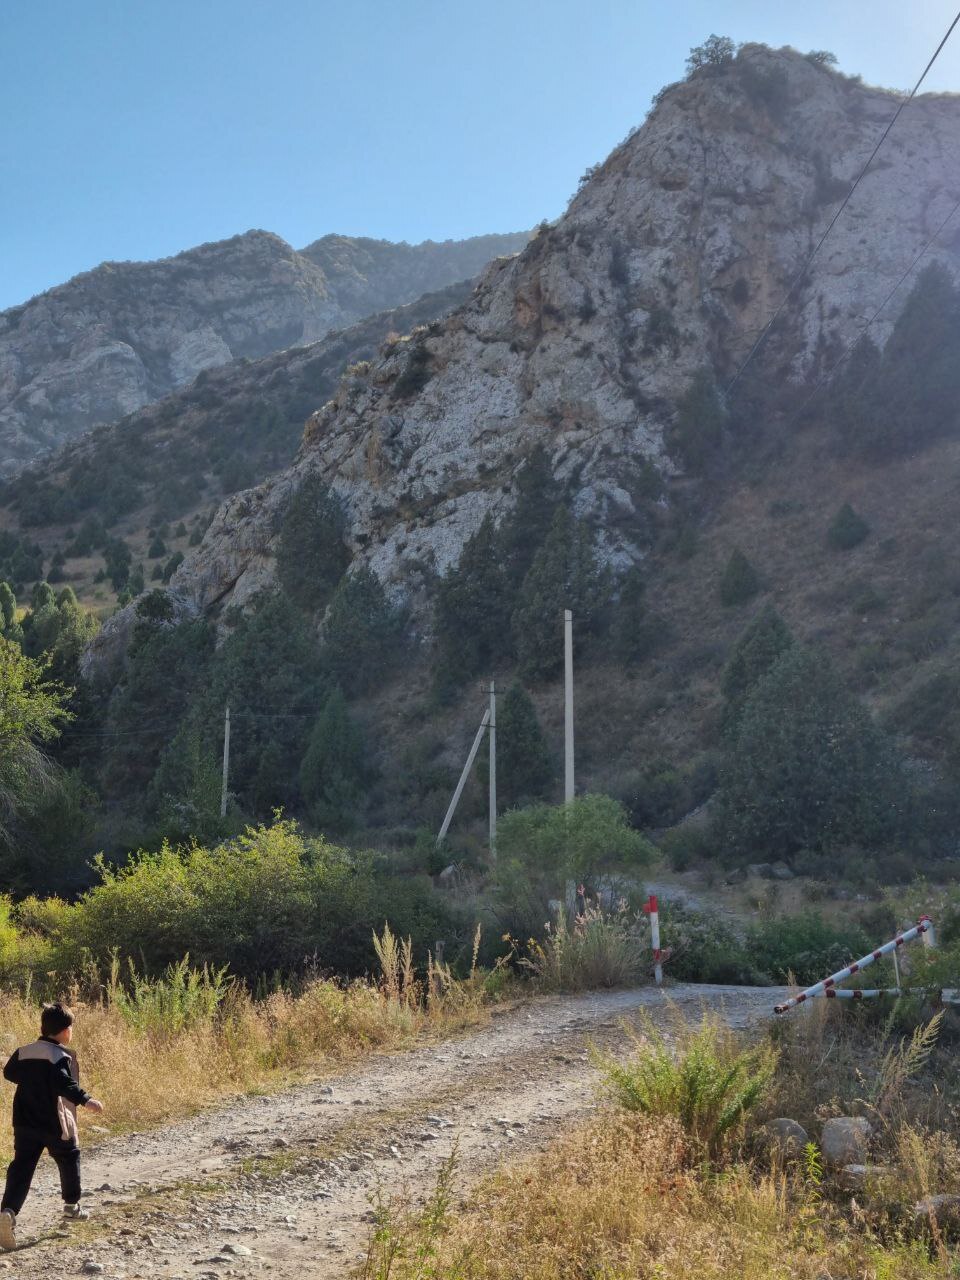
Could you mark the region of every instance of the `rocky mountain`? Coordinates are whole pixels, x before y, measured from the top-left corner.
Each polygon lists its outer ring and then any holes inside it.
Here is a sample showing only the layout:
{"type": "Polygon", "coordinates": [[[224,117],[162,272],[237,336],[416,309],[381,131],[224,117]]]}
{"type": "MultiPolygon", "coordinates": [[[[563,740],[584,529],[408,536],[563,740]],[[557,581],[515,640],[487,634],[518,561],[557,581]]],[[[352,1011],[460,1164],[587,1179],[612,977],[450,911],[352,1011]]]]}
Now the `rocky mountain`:
{"type": "Polygon", "coordinates": [[[526,242],[526,235],[485,236],[466,241],[410,246],[332,236],[316,242],[300,254],[273,233],[252,231],[225,241],[204,245],[165,260],[145,263],[107,263],[0,315],[0,474],[12,474],[34,457],[101,424],[112,422],[192,381],[199,372],[244,357],[253,358],[318,339],[331,330],[348,326],[370,313],[411,302],[421,294],[473,276],[493,255],[514,252],[526,242]]]}
{"type": "Polygon", "coordinates": [[[243,359],[203,372],[190,384],[110,425],[99,427],[46,456],[0,486],[0,520],[5,528],[18,530],[51,569],[58,553],[65,556],[59,568],[84,603],[99,609],[112,609],[116,597],[109,584],[95,580],[103,564],[93,545],[78,552],[72,532],[82,523],[126,540],[134,565],[143,564],[148,573],[153,529],[164,528],[162,559],[187,551],[198,530],[225,496],[290,465],[300,442],[304,420],[316,403],[333,393],[345,368],[375,357],[388,336],[435,320],[467,299],[474,285],[467,281],[418,298],[416,302],[375,315],[317,341],[254,359],[243,359]]]}
{"type": "MultiPolygon", "coordinates": [[[[321,475],[345,501],[353,556],[414,605],[426,576],[447,571],[485,515],[508,509],[522,460],[537,445],[546,447],[558,477],[576,477],[577,510],[595,520],[605,558],[620,568],[643,557],[651,534],[650,470],[677,484],[684,470],[674,434],[680,402],[703,370],[723,383],[750,348],[892,115],[898,99],[791,51],[748,45],[727,65],[706,68],[663,92],[647,121],[590,174],[558,223],[543,228],[519,256],[491,264],[472,298],[445,319],[390,344],[378,361],[345,377],[334,396],[309,419],[299,457],[291,470],[223,504],[198,551],[181,567],[171,585],[185,608],[196,612],[224,602],[243,604],[274,581],[273,548],[291,496],[310,473],[321,475]]],[[[960,196],[960,99],[925,95],[909,106],[738,391],[748,419],[758,396],[809,384],[863,325],[960,196]]],[[[960,238],[940,238],[928,250],[956,276],[960,270],[960,238]]],[[[882,343],[903,303],[904,289],[870,331],[882,343]]]]}

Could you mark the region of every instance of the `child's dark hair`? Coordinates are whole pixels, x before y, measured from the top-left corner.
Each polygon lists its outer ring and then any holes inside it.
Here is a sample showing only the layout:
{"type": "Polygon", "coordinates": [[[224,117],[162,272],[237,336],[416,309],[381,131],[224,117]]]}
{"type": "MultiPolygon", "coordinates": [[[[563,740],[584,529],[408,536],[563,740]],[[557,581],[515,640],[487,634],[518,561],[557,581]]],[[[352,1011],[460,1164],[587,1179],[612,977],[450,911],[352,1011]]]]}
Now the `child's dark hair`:
{"type": "Polygon", "coordinates": [[[73,1025],[74,1021],[74,1015],[71,1009],[60,1002],[45,1004],[42,1009],[41,1016],[41,1034],[45,1036],[55,1036],[73,1025]]]}

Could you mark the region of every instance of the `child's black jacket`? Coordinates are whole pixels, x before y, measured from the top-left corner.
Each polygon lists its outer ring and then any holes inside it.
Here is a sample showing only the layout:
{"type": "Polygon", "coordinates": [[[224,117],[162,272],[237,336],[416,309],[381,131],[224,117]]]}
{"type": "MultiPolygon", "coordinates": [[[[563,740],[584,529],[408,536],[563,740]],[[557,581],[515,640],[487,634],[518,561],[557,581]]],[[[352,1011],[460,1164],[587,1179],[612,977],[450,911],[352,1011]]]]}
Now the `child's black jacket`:
{"type": "Polygon", "coordinates": [[[76,1107],[86,1104],[91,1096],[80,1087],[76,1056],[62,1045],[51,1039],[42,1036],[37,1042],[15,1050],[3,1070],[4,1078],[17,1085],[13,1105],[13,1129],[24,1128],[68,1141],[77,1139],[76,1107]]]}

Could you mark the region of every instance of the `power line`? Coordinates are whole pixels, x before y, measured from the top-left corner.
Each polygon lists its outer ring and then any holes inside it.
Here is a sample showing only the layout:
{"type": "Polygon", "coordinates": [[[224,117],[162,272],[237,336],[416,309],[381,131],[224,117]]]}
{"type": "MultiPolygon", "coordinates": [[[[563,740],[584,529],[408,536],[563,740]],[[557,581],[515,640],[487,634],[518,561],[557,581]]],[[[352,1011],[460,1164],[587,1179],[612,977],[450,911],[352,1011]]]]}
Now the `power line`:
{"type": "Polygon", "coordinates": [[[911,91],[900,103],[854,182],[814,247],[795,276],[789,288],[769,320],[764,326],[747,355],[726,388],[724,395],[728,396],[762,345],[766,337],[803,280],[812,262],[842,215],[907,104],[914,98],[960,20],[959,10],[911,91]]]}
{"type": "Polygon", "coordinates": [[[930,248],[960,210],[960,200],[958,200],[935,230],[928,238],[907,267],[885,296],[869,318],[845,345],[842,353],[834,363],[822,374],[806,399],[802,403],[794,416],[800,416],[823,387],[849,357],[861,339],[875,323],[889,302],[909,277],[930,248]]]}

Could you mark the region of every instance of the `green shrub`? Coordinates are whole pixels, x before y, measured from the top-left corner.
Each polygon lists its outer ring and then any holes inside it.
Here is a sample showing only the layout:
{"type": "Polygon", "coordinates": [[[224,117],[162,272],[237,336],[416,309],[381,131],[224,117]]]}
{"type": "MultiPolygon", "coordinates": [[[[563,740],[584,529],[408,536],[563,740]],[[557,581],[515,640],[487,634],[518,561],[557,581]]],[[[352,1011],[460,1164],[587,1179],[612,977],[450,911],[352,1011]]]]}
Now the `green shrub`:
{"type": "Polygon", "coordinates": [[[719,597],[722,604],[727,607],[739,606],[746,603],[756,595],[760,589],[760,580],[756,570],[740,549],[735,549],[729,559],[720,580],[719,589],[719,597]]]}
{"type": "Polygon", "coordinates": [[[177,849],[165,843],[156,853],[141,852],[117,869],[97,860],[98,884],[71,906],[57,909],[48,923],[55,968],[63,974],[78,974],[86,956],[108,971],[116,955],[124,966],[131,960],[147,977],[154,978],[189,955],[195,968],[217,970],[229,965],[230,972],[246,980],[301,971],[307,963],[345,975],[363,974],[372,964],[372,931],[388,920],[396,933],[411,938],[420,957],[440,938],[449,937],[459,928],[450,911],[425,880],[400,879],[366,856],[303,835],[294,822],[277,820],[272,825],[248,828],[241,836],[210,848],[194,844],[177,849]]]}
{"type": "Polygon", "coordinates": [[[671,951],[665,967],[668,976],[679,981],[690,982],[752,984],[758,981],[758,972],[742,941],[732,930],[730,924],[714,912],[697,910],[670,899],[660,903],[661,938],[663,946],[671,951]]]}
{"type": "Polygon", "coordinates": [[[827,543],[833,550],[850,550],[863,542],[870,532],[870,526],[852,507],[849,503],[844,503],[833,519],[827,531],[827,543]]]}
{"type": "Polygon", "coordinates": [[[598,1055],[607,1089],[618,1104],[627,1110],[657,1117],[671,1117],[680,1122],[691,1144],[690,1163],[720,1162],[739,1133],[748,1114],[764,1100],[773,1080],[778,1054],[766,1039],[747,1046],[717,1017],[705,1015],[697,1028],[678,1017],[670,1041],[646,1013],[641,1019],[642,1034],[635,1036],[633,1058],[625,1062],[598,1055]]]}
{"type": "Polygon", "coordinates": [[[543,943],[531,941],[521,963],[546,991],[576,991],[636,985],[651,966],[648,934],[636,917],[624,908],[608,913],[599,908],[588,907],[584,914],[575,918],[572,926],[568,926],[563,911],[548,925],[543,943]]]}
{"type": "Polygon", "coordinates": [[[860,926],[852,923],[834,924],[813,911],[807,910],[797,915],[771,917],[748,929],[746,942],[748,953],[759,971],[778,983],[787,982],[790,976],[802,985],[808,985],[828,976],[869,952],[878,940],[868,937],[860,926]]]}

